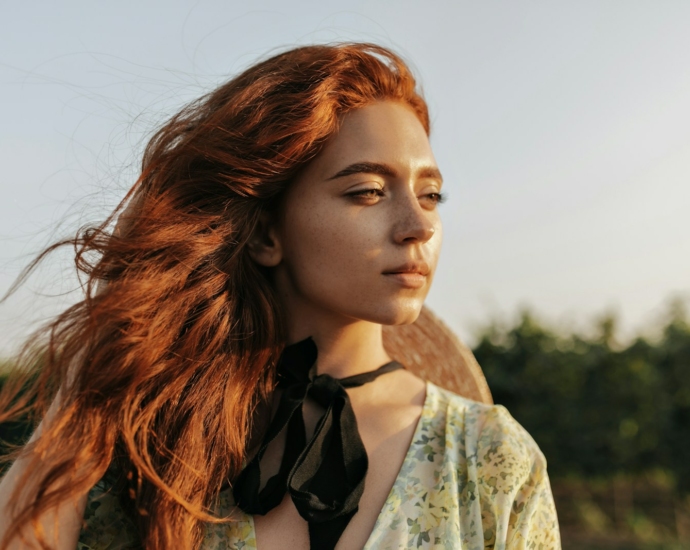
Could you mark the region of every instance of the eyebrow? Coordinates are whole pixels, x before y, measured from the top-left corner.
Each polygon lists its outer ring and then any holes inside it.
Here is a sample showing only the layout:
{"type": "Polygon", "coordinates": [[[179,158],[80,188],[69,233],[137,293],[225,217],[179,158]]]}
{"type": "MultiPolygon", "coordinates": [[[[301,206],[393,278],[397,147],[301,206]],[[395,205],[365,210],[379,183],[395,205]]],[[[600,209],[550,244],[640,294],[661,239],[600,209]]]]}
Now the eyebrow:
{"type": "MultiPolygon", "coordinates": [[[[385,163],[369,162],[358,162],[350,165],[341,170],[327,180],[332,180],[358,173],[375,174],[388,177],[395,177],[397,174],[395,170],[385,163]]],[[[424,178],[430,178],[444,181],[439,169],[433,166],[425,166],[418,171],[417,177],[424,178]]]]}

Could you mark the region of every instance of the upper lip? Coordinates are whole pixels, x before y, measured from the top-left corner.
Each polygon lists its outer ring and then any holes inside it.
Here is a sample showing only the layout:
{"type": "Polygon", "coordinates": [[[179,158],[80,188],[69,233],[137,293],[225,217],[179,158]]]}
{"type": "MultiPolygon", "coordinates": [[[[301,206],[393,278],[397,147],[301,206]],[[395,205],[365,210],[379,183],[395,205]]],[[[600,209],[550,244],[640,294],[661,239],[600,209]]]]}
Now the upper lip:
{"type": "Polygon", "coordinates": [[[430,269],[428,263],[422,260],[411,260],[399,266],[383,272],[384,274],[403,273],[419,273],[424,276],[428,275],[430,269]]]}

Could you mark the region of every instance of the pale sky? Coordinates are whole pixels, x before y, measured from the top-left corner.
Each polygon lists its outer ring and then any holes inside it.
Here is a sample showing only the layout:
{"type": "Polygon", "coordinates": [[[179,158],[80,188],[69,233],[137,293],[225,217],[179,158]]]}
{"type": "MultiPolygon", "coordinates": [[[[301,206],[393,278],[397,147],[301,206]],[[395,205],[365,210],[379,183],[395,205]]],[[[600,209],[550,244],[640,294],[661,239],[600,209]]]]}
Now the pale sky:
{"type": "MultiPolygon", "coordinates": [[[[606,311],[619,312],[625,335],[649,328],[671,295],[690,296],[690,3],[685,0],[457,1],[230,1],[226,0],[85,2],[0,2],[0,158],[4,172],[0,185],[0,292],[4,293],[27,259],[57,236],[71,235],[79,224],[104,217],[134,181],[144,140],[166,116],[268,53],[299,44],[349,40],[372,41],[394,48],[413,64],[433,115],[432,145],[444,178],[448,201],[440,207],[444,224],[443,253],[427,304],[470,344],[477,329],[491,317],[511,317],[526,304],[548,321],[580,327],[606,311]]],[[[46,265],[25,290],[0,308],[0,352],[10,349],[37,319],[44,318],[78,297],[78,292],[51,301],[41,295],[76,288],[65,252],[46,265]]]]}

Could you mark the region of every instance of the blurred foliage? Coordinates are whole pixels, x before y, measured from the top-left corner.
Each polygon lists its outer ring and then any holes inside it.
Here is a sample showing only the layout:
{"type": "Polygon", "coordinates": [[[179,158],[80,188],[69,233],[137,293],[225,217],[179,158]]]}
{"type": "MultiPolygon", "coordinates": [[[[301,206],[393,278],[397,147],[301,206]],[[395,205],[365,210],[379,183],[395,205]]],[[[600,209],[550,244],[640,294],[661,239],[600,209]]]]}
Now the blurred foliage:
{"type": "Polygon", "coordinates": [[[485,374],[495,402],[504,405],[534,438],[547,458],[550,476],[594,479],[625,475],[638,475],[661,468],[670,474],[677,495],[690,494],[690,323],[681,301],[671,304],[661,335],[654,339],[639,337],[625,347],[616,344],[616,320],[612,315],[601,319],[594,335],[561,334],[539,322],[531,312],[525,311],[511,327],[495,322],[482,331],[474,353],[485,374]]]}

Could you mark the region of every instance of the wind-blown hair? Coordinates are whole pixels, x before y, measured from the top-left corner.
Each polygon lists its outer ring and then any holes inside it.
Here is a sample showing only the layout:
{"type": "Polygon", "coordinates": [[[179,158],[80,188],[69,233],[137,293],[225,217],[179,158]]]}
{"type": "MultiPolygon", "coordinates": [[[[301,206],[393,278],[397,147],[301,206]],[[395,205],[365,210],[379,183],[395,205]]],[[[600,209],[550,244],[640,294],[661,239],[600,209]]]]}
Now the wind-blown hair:
{"type": "Polygon", "coordinates": [[[203,521],[224,521],[212,515],[214,501],[224,483],[232,482],[241,470],[256,407],[268,400],[275,383],[274,367],[286,341],[286,328],[267,270],[250,259],[246,245],[262,212],[274,210],[293,177],[321,151],[326,140],[335,133],[344,113],[381,100],[395,100],[410,106],[429,133],[428,110],[405,63],[390,50],[370,44],[340,44],[299,47],[263,61],[181,110],[157,131],[145,149],[141,175],[115,211],[100,225],[80,229],[76,236],[48,247],[25,270],[10,294],[48,253],[64,245],[75,247],[77,269],[84,281],[85,298],[46,324],[31,339],[45,342],[39,349],[27,342],[17,359],[27,375],[11,377],[0,397],[0,423],[33,410],[37,417],[44,415],[59,390],[59,407],[39,438],[15,453],[31,460],[20,488],[30,480],[41,480],[18,511],[9,538],[32,524],[47,510],[89,491],[115,463],[128,478],[130,507],[146,549],[195,548],[201,544],[203,521]],[[126,205],[117,230],[108,229],[126,205]],[[31,372],[25,367],[38,362],[41,367],[31,372]]]}

